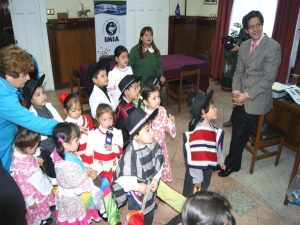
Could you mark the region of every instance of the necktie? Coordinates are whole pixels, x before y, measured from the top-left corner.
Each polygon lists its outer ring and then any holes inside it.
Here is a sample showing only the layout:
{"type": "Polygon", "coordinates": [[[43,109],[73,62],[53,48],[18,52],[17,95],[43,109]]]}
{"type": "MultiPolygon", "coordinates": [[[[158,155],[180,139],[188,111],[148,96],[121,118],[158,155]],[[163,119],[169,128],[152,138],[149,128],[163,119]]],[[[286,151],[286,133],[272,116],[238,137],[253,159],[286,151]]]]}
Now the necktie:
{"type": "Polygon", "coordinates": [[[250,55],[251,57],[255,51],[257,46],[255,42],[252,44],[252,49],[250,55]]]}

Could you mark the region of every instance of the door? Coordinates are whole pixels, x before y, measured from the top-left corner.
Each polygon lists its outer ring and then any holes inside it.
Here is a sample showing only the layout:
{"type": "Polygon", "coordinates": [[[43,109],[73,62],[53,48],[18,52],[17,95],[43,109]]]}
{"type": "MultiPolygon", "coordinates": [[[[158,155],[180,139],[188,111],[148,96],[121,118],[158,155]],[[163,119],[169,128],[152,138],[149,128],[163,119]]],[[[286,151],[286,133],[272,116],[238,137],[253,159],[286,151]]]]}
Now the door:
{"type": "Polygon", "coordinates": [[[13,27],[15,39],[18,46],[22,48],[35,57],[38,63],[40,75],[45,74],[44,86],[45,90],[54,90],[53,75],[51,66],[50,55],[46,25],[46,21],[47,23],[45,0],[9,0],[9,4],[10,8],[13,27]]]}
{"type": "Polygon", "coordinates": [[[127,44],[128,52],[135,45],[138,43],[141,29],[146,26],[151,26],[153,29],[154,37],[154,41],[160,51],[162,55],[168,54],[168,29],[169,7],[169,0],[127,0],[127,44]]]}

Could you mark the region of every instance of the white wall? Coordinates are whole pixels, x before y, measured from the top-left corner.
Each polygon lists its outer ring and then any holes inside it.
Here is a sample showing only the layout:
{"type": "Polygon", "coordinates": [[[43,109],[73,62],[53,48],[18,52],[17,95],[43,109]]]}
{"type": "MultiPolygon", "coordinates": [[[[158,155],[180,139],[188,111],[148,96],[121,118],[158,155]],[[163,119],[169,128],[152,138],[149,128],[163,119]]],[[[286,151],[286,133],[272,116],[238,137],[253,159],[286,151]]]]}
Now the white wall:
{"type": "MultiPolygon", "coordinates": [[[[211,14],[217,14],[218,6],[218,2],[222,0],[217,0],[217,4],[215,5],[207,5],[203,3],[205,1],[203,0],[187,0],[187,13],[186,11],[187,16],[208,16],[211,14]]],[[[179,3],[180,9],[180,13],[183,17],[185,14],[185,0],[170,0],[170,12],[169,14],[173,16],[175,15],[175,11],[177,4],[178,3],[179,3]]]]}
{"type": "MultiPolygon", "coordinates": [[[[54,9],[56,15],[47,15],[47,19],[57,19],[56,12],[64,12],[69,11],[69,18],[78,18],[77,12],[81,10],[81,4],[76,0],[46,0],[46,8],[54,9]]],[[[218,5],[205,5],[203,0],[187,0],[187,16],[208,16],[211,14],[217,14],[218,5]]],[[[170,0],[169,15],[175,15],[175,9],[178,2],[180,6],[181,15],[184,16],[185,10],[185,0],[170,0]]],[[[86,8],[91,10],[91,13],[88,13],[88,17],[94,17],[94,0],[79,0],[86,8]]],[[[217,4],[218,2],[221,0],[217,0],[217,4]]]]}

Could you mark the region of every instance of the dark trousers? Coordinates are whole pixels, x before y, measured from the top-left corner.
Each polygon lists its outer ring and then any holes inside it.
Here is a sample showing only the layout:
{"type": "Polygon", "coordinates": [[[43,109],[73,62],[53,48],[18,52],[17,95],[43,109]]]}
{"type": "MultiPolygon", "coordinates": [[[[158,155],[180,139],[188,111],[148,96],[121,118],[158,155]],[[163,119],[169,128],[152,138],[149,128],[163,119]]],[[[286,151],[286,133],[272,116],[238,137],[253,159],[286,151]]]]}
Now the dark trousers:
{"type": "MultiPolygon", "coordinates": [[[[188,197],[193,194],[194,185],[193,183],[193,179],[189,172],[189,168],[186,168],[186,172],[184,181],[183,194],[186,197],[188,197]]],[[[203,172],[203,176],[204,178],[202,183],[201,184],[201,190],[207,190],[210,184],[212,174],[213,170],[214,169],[204,169],[203,172]]]]}
{"type": "Polygon", "coordinates": [[[3,225],[26,225],[27,223],[25,216],[25,209],[26,211],[25,205],[24,198],[18,186],[15,181],[9,173],[3,168],[1,160],[0,161],[0,175],[1,179],[0,186],[0,224],[3,225]]]}
{"type": "Polygon", "coordinates": [[[231,169],[234,171],[239,171],[241,168],[242,154],[245,146],[248,141],[250,135],[252,131],[253,127],[257,121],[259,117],[259,115],[257,115],[249,114],[245,111],[244,106],[236,106],[233,108],[232,117],[232,133],[230,145],[229,153],[226,158],[225,161],[226,168],[231,169]]]}

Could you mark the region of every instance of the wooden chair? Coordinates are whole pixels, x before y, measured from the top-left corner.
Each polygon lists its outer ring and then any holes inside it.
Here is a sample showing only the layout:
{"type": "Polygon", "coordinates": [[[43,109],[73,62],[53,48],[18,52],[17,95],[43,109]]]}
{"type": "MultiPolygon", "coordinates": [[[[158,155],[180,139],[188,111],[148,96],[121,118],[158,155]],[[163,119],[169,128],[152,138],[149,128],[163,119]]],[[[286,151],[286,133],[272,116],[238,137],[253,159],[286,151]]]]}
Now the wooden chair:
{"type": "Polygon", "coordinates": [[[81,106],[83,111],[81,112],[85,113],[89,113],[90,111],[90,106],[88,110],[83,110],[83,104],[87,104],[89,107],[89,96],[88,92],[86,88],[82,86],[81,81],[81,76],[79,71],[72,68],[71,67],[70,80],[70,85],[71,93],[75,93],[74,92],[78,94],[80,99],[81,106]],[[75,91],[74,87],[77,87],[77,91],[75,91]]]}
{"type": "Polygon", "coordinates": [[[284,137],[287,135],[282,130],[275,126],[266,122],[265,119],[265,115],[261,115],[258,120],[258,125],[255,125],[249,138],[249,140],[245,147],[252,155],[252,159],[250,167],[250,174],[253,174],[255,163],[255,161],[276,155],[275,164],[276,167],[278,165],[282,149],[283,141],[284,143],[284,137]],[[279,148],[275,151],[270,152],[264,148],[268,146],[277,145],[275,144],[279,144],[279,148]],[[262,151],[264,153],[261,155],[257,155],[258,150],[262,151]]]}
{"type": "Polygon", "coordinates": [[[186,100],[188,95],[188,92],[193,91],[198,92],[199,88],[198,89],[200,82],[200,72],[199,65],[197,64],[193,64],[191,65],[182,65],[180,73],[180,77],[177,79],[166,80],[166,88],[167,100],[167,104],[169,104],[169,99],[171,98],[178,102],[178,111],[180,114],[181,108],[181,102],[182,100],[186,100]],[[195,84],[191,81],[196,81],[196,83],[195,84]]]}

